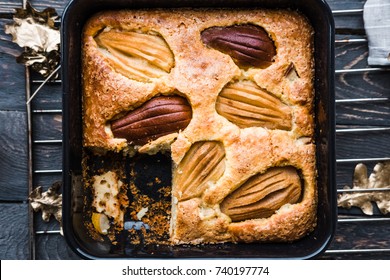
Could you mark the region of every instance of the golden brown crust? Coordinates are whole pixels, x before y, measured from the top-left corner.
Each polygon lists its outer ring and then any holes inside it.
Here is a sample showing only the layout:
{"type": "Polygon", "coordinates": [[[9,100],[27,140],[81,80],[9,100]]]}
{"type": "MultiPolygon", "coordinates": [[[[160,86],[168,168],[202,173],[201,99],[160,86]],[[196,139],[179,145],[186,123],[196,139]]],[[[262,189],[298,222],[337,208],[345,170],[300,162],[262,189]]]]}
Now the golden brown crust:
{"type": "MultiPolygon", "coordinates": [[[[172,12],[165,10],[142,10],[106,12],[95,16],[86,24],[83,39],[83,102],[84,146],[104,150],[124,151],[130,149],[125,139],[114,139],[109,127],[109,121],[120,113],[131,110],[157,95],[179,94],[187,98],[193,110],[193,117],[188,127],[168,139],[174,165],[178,165],[193,144],[202,141],[217,141],[223,144],[226,155],[225,172],[217,182],[210,184],[201,196],[178,203],[174,196],[171,237],[173,243],[192,243],[238,241],[246,242],[263,241],[288,241],[297,239],[308,233],[315,227],[317,202],[314,135],[314,115],[313,111],[314,89],[313,30],[305,18],[296,12],[281,10],[190,10],[183,9],[172,12]],[[219,205],[225,197],[253,175],[265,172],[273,166],[294,166],[302,176],[304,194],[299,203],[285,206],[270,218],[231,223],[229,217],[220,212],[219,205]],[[115,71],[96,43],[94,36],[111,29],[158,34],[164,39],[174,56],[174,65],[170,71],[157,78],[151,78],[145,83],[124,76],[115,71]],[[267,129],[263,127],[241,128],[217,113],[215,103],[220,92],[229,83],[249,80],[256,83],[261,89],[274,95],[291,108],[292,122],[291,130],[267,129]],[[204,45],[200,37],[201,31],[214,26],[229,26],[236,24],[252,24],[262,26],[275,42],[277,54],[272,65],[264,69],[254,68],[240,69],[229,56],[204,45]],[[294,76],[287,75],[293,66],[294,76]]],[[[140,148],[143,153],[155,153],[161,147],[168,147],[159,139],[140,148]]]]}

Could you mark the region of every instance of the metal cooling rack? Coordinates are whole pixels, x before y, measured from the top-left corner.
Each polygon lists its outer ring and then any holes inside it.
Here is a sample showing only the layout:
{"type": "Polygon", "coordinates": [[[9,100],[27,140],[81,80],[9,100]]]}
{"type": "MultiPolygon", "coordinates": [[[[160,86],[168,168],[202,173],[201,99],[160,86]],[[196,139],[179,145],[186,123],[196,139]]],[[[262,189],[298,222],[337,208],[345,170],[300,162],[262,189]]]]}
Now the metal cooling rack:
{"type": "MultiPolygon", "coordinates": [[[[32,110],[29,101],[27,105],[28,131],[29,138],[28,141],[28,155],[29,177],[29,194],[34,189],[33,182],[33,177],[45,174],[61,174],[63,170],[42,170],[33,168],[33,153],[36,145],[49,145],[62,143],[61,139],[52,140],[40,139],[32,139],[32,121],[35,116],[45,114],[62,114],[62,109],[55,110],[42,108],[40,109],[32,110]]],[[[345,249],[329,250],[325,251],[325,256],[332,257],[342,254],[343,255],[382,253],[390,253],[390,248],[362,248],[358,249],[350,248],[345,249]]],[[[32,260],[36,258],[36,236],[41,235],[60,235],[60,230],[52,230],[36,231],[34,228],[34,215],[30,207],[29,219],[30,227],[30,251],[32,260]]],[[[372,217],[368,216],[363,218],[349,217],[338,215],[338,223],[358,223],[367,226],[374,222],[389,223],[390,227],[390,218],[385,216],[381,217],[372,217]]],[[[47,82],[47,80],[31,80],[29,68],[26,68],[26,100],[32,99],[47,82]],[[33,85],[38,87],[34,93],[30,93],[33,85]]],[[[389,131],[390,127],[372,127],[368,128],[345,128],[336,130],[336,137],[340,134],[361,132],[370,133],[381,131],[389,131]]],[[[337,158],[337,164],[352,163],[361,163],[372,162],[389,161],[390,157],[385,156],[377,158],[337,158]]],[[[342,74],[376,72],[390,71],[390,68],[370,68],[346,69],[335,70],[336,75],[342,74]]],[[[390,98],[360,98],[358,99],[349,99],[335,100],[336,104],[342,103],[351,104],[366,102],[388,102],[390,98]]],[[[351,189],[347,190],[338,187],[337,193],[350,192],[361,192],[384,191],[390,191],[390,186],[386,188],[362,190],[355,190],[351,189]]],[[[341,15],[362,14],[364,9],[354,9],[352,10],[334,10],[333,15],[341,15]]],[[[349,44],[366,43],[368,39],[343,39],[334,41],[337,44],[349,44]]],[[[49,82],[61,84],[61,79],[49,82]]]]}

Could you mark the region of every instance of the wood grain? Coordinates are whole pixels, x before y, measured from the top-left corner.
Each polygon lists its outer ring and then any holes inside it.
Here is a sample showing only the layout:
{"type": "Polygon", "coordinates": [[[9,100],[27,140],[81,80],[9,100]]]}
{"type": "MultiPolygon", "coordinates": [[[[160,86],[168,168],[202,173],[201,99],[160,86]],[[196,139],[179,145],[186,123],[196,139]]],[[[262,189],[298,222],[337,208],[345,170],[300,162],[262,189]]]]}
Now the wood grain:
{"type": "Polygon", "coordinates": [[[28,223],[28,204],[24,203],[0,203],[0,250],[0,260],[21,259],[29,259],[28,223]]]}
{"type": "MultiPolygon", "coordinates": [[[[69,0],[29,0],[29,1],[35,10],[41,11],[48,7],[50,7],[55,8],[58,14],[61,16],[65,7],[69,2],[69,0]]],[[[0,10],[0,14],[13,14],[16,8],[21,8],[22,6],[23,1],[21,0],[16,0],[18,1],[12,0],[7,0],[5,1],[1,1],[0,10]]]]}
{"type": "Polygon", "coordinates": [[[42,214],[41,212],[37,212],[35,213],[34,214],[34,228],[36,232],[44,232],[42,233],[43,235],[45,231],[46,232],[60,231],[60,223],[52,216],[49,221],[44,221],[42,218],[42,214]]]}
{"type": "Polygon", "coordinates": [[[62,179],[62,173],[46,173],[42,174],[35,174],[33,180],[33,186],[35,187],[42,186],[45,190],[51,186],[54,182],[63,180],[62,179]]]}
{"type": "MultiPolygon", "coordinates": [[[[33,110],[41,110],[39,109],[53,110],[62,109],[62,87],[60,83],[56,82],[47,82],[38,92],[32,100],[31,104],[33,110]]],[[[43,78],[35,75],[37,77],[32,79],[32,85],[31,90],[33,94],[43,82],[43,78]]]]}
{"type": "Polygon", "coordinates": [[[34,133],[33,135],[34,141],[45,140],[62,140],[62,115],[55,113],[33,113],[33,123],[34,133]]]}
{"type": "Polygon", "coordinates": [[[338,10],[353,9],[357,9],[362,8],[365,2],[365,0],[326,0],[326,1],[332,10],[338,10]]]}
{"type": "Polygon", "coordinates": [[[6,1],[2,1],[0,7],[0,14],[3,14],[0,16],[4,17],[6,15],[10,16],[15,10],[16,8],[20,8],[22,5],[22,0],[16,1],[8,0],[6,1]]]}
{"type": "Polygon", "coordinates": [[[390,221],[374,222],[369,221],[360,223],[358,222],[339,222],[337,231],[332,244],[329,249],[359,249],[369,248],[371,249],[390,248],[390,240],[388,237],[390,233],[390,221]]]}
{"type": "Polygon", "coordinates": [[[0,19],[0,68],[1,77],[0,82],[0,110],[14,110],[25,111],[25,70],[24,65],[16,64],[16,57],[20,55],[22,51],[17,45],[11,42],[12,38],[10,35],[4,33],[4,28],[5,24],[9,24],[11,20],[0,19]]]}
{"type": "Polygon", "coordinates": [[[377,158],[382,157],[387,154],[390,155],[390,144],[389,146],[390,131],[385,132],[373,132],[369,133],[365,132],[357,133],[338,133],[336,139],[338,144],[336,154],[338,159],[359,158],[377,158]]]}
{"type": "Polygon", "coordinates": [[[36,254],[36,259],[41,260],[77,260],[82,258],[77,255],[72,250],[66,243],[64,237],[58,234],[45,234],[41,235],[37,235],[36,238],[37,251],[36,254]]]}
{"type": "Polygon", "coordinates": [[[29,1],[35,9],[40,10],[40,11],[43,10],[48,7],[52,7],[52,8],[56,9],[57,13],[61,16],[66,6],[70,1],[68,0],[29,0],[29,1]]]}
{"type": "Polygon", "coordinates": [[[28,178],[27,169],[27,153],[26,118],[26,113],[14,111],[0,111],[0,141],[1,145],[0,152],[0,183],[1,189],[0,196],[0,200],[11,201],[26,201],[28,193],[27,182],[28,178]]]}
{"type": "MultiPolygon", "coordinates": [[[[354,104],[342,105],[337,105],[337,113],[336,117],[339,124],[355,126],[379,126],[388,127],[390,123],[390,113],[388,109],[388,104],[383,103],[365,102],[367,103],[352,105],[354,104]]],[[[372,147],[375,148],[375,146],[372,147]]]]}
{"type": "Polygon", "coordinates": [[[34,161],[34,170],[61,170],[62,168],[62,149],[61,145],[55,144],[49,145],[45,144],[47,145],[35,145],[34,152],[33,152],[35,160],[34,161]]]}

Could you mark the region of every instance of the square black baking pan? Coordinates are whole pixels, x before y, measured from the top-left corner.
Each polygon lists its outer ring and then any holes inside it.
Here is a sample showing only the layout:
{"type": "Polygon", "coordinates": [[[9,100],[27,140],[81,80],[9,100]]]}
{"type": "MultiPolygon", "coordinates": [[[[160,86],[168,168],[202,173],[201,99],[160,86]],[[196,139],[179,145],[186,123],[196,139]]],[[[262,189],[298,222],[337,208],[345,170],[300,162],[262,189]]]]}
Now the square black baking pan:
{"type": "MultiPolygon", "coordinates": [[[[63,108],[63,229],[66,240],[72,249],[82,257],[88,259],[127,258],[241,258],[282,259],[307,259],[314,258],[326,250],[332,239],[336,225],[335,143],[334,104],[334,24],[331,11],[324,0],[259,0],[255,1],[243,0],[211,0],[205,1],[175,0],[163,1],[119,0],[115,1],[103,0],[96,1],[86,0],[75,0],[70,2],[63,15],[62,22],[62,50],[63,108]],[[114,243],[104,239],[99,241],[92,237],[86,225],[84,203],[88,198],[83,185],[83,164],[89,164],[90,170],[102,168],[100,158],[84,159],[85,153],[82,144],[82,109],[81,42],[83,26],[90,17],[99,11],[127,9],[156,9],[184,8],[217,8],[232,9],[247,8],[287,9],[298,10],[308,18],[314,29],[315,69],[315,139],[316,145],[318,201],[317,212],[317,225],[310,234],[294,242],[280,243],[225,243],[221,244],[189,245],[133,244],[126,233],[119,235],[114,243]]],[[[153,179],[157,172],[162,181],[169,184],[171,179],[171,166],[169,160],[161,154],[146,159],[142,159],[131,167],[144,170],[143,177],[138,179],[146,181],[153,179]],[[153,173],[145,172],[147,166],[153,173]]],[[[125,226],[138,227],[132,221],[126,221],[125,226]]],[[[142,238],[141,230],[138,238],[142,238]]],[[[108,159],[105,164],[110,164],[108,159]]]]}

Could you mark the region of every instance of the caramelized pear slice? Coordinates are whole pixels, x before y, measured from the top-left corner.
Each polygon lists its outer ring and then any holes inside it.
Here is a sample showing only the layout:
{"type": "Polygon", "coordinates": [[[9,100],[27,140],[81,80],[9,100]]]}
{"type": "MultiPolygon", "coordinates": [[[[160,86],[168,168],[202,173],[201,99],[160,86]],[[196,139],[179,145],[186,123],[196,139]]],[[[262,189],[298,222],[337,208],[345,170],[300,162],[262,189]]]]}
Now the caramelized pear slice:
{"type": "Polygon", "coordinates": [[[107,58],[112,66],[116,71],[129,78],[144,82],[146,82],[153,78],[158,78],[169,72],[174,65],[174,56],[165,40],[158,33],[142,33],[135,31],[121,31],[113,29],[108,31],[103,31],[96,36],[95,40],[101,51],[107,58]]]}
{"type": "Polygon", "coordinates": [[[173,96],[158,96],[153,98],[146,102],[141,106],[121,117],[111,122],[111,129],[115,138],[125,138],[130,143],[136,145],[143,145],[160,137],[183,130],[187,127],[191,120],[192,116],[192,110],[190,105],[184,97],[175,95],[173,96]]]}
{"type": "Polygon", "coordinates": [[[223,174],[225,169],[225,152],[222,143],[214,141],[208,141],[204,142],[196,142],[190,149],[178,165],[174,173],[173,184],[175,186],[174,195],[180,202],[194,197],[198,197],[208,188],[210,184],[214,184],[223,174]]]}
{"type": "Polygon", "coordinates": [[[300,176],[294,167],[278,167],[272,168],[262,174],[257,174],[250,178],[238,188],[226,197],[220,205],[221,211],[230,217],[233,222],[238,222],[251,219],[264,218],[270,217],[281,207],[286,204],[292,204],[296,203],[300,200],[302,189],[300,176]]]}
{"type": "Polygon", "coordinates": [[[267,91],[260,88],[254,82],[248,81],[240,81],[238,82],[228,84],[220,93],[216,102],[216,109],[219,114],[227,119],[241,128],[254,127],[264,127],[270,129],[292,130],[292,117],[291,108],[275,96],[267,91]]]}

